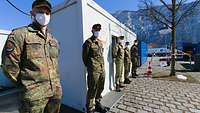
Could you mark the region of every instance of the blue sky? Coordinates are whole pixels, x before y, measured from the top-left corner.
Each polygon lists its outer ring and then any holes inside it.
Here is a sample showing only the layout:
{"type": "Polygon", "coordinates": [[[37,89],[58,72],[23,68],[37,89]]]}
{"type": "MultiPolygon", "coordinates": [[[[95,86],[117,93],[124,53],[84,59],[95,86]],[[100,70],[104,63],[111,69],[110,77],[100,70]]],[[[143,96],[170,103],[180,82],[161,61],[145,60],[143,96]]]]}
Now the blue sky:
{"type": "MultiPolygon", "coordinates": [[[[24,26],[30,23],[31,21],[30,17],[27,16],[19,12],[9,5],[6,0],[0,0],[0,29],[8,30],[12,30],[12,29],[17,27],[24,26]]],[[[95,0],[96,2],[106,10],[109,12],[114,12],[118,10],[137,10],[137,1],[139,0],[95,0]]],[[[19,8],[26,12],[30,12],[31,8],[31,5],[33,0],[9,0],[19,8]]],[[[57,4],[61,3],[66,0],[50,0],[54,7],[57,4]]]]}
{"type": "MultiPolygon", "coordinates": [[[[19,12],[11,6],[8,4],[6,0],[0,0],[0,29],[8,30],[12,30],[12,29],[17,27],[24,26],[30,23],[31,21],[30,17],[23,14],[19,12]]],[[[96,2],[102,7],[109,12],[112,13],[119,10],[137,10],[138,8],[138,1],[140,0],[93,0],[96,2]]],[[[28,13],[31,9],[31,5],[33,0],[9,0],[19,8],[24,11],[28,13]]],[[[50,0],[54,7],[57,4],[61,3],[66,0],[50,0]]],[[[193,0],[189,0],[191,1],[193,0]]]]}

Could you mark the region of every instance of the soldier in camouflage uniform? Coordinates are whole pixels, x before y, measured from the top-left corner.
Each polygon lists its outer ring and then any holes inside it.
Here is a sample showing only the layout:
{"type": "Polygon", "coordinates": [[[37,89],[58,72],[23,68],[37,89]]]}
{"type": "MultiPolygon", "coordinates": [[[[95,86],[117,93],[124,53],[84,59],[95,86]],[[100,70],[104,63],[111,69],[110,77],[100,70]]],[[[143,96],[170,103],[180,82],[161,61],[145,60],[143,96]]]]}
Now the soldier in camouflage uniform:
{"type": "Polygon", "coordinates": [[[101,102],[101,94],[104,89],[105,75],[103,49],[103,45],[101,41],[99,39],[99,33],[101,29],[101,25],[99,24],[95,24],[94,26],[93,24],[92,30],[93,36],[88,39],[87,39],[83,45],[82,58],[84,63],[87,68],[88,75],[87,78],[88,88],[87,97],[87,101],[86,105],[87,109],[87,113],[93,113],[96,111],[103,113],[108,111],[108,108],[105,107],[101,105],[100,100],[101,102]],[[95,101],[95,106],[94,103],[94,99],[95,101]]]}
{"type": "Polygon", "coordinates": [[[132,77],[135,78],[137,77],[135,76],[138,76],[136,72],[139,64],[138,59],[138,50],[137,45],[138,41],[136,40],[135,39],[133,46],[131,48],[131,56],[132,68],[132,72],[131,70],[132,74],[132,77]]]}
{"type": "Polygon", "coordinates": [[[62,92],[60,81],[59,70],[58,66],[59,46],[58,42],[49,32],[47,28],[47,24],[49,23],[51,10],[51,5],[48,1],[44,0],[35,0],[32,5],[32,9],[31,13],[33,21],[30,25],[13,30],[11,34],[9,35],[3,50],[2,57],[3,70],[6,76],[10,78],[17,87],[22,89],[21,98],[21,105],[19,109],[19,113],[59,113],[60,107],[61,102],[62,92]]]}
{"type": "Polygon", "coordinates": [[[129,80],[128,76],[130,72],[131,59],[130,52],[129,47],[128,49],[129,43],[130,42],[126,42],[125,46],[126,46],[124,50],[124,79],[125,77],[124,83],[126,84],[130,84],[131,81],[129,80]]]}
{"type": "Polygon", "coordinates": [[[116,91],[118,92],[122,91],[120,89],[120,87],[123,87],[122,83],[121,79],[122,81],[122,77],[124,62],[124,49],[122,43],[122,39],[123,38],[119,37],[118,36],[117,41],[118,42],[113,49],[113,58],[116,65],[116,73],[115,77],[116,91]]]}

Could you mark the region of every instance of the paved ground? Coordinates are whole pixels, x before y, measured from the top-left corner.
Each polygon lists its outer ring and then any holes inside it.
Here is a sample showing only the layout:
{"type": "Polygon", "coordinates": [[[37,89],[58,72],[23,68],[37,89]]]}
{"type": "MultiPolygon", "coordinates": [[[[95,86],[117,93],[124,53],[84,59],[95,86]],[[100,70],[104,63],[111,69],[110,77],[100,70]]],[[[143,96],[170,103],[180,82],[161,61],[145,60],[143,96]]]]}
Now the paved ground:
{"type": "Polygon", "coordinates": [[[200,84],[195,84],[179,82],[174,81],[156,80],[149,78],[137,78],[132,81],[131,85],[125,88],[124,93],[125,91],[125,94],[111,110],[110,113],[130,113],[128,112],[135,113],[149,113],[147,112],[154,113],[190,113],[194,112],[196,113],[200,113],[200,84]]]}
{"type": "MultiPolygon", "coordinates": [[[[109,113],[200,113],[200,84],[189,83],[185,82],[176,81],[158,80],[150,78],[145,77],[144,74],[146,70],[147,65],[142,66],[138,71],[138,73],[142,75],[139,78],[133,79],[131,84],[127,86],[124,90],[124,95],[111,109],[109,113]]],[[[170,67],[160,67],[159,64],[158,58],[155,58],[153,62],[153,74],[159,73],[161,72],[165,72],[165,74],[169,74],[170,67]]],[[[191,75],[200,81],[200,74],[199,72],[195,72],[179,71],[178,74],[182,74],[187,76],[189,74],[191,75]]],[[[177,67],[180,70],[186,70],[182,66],[178,64],[177,67]]]]}

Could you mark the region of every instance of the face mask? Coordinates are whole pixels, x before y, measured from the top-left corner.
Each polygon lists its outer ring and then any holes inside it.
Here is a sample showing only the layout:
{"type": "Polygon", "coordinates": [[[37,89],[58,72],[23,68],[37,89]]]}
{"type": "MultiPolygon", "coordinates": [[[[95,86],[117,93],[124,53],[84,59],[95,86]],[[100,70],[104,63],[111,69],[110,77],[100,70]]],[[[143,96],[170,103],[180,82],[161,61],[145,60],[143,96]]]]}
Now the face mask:
{"type": "Polygon", "coordinates": [[[42,26],[44,26],[48,25],[48,24],[50,21],[50,15],[48,15],[45,13],[37,13],[35,17],[36,21],[42,26]]]}
{"type": "Polygon", "coordinates": [[[99,31],[95,31],[97,32],[94,32],[94,35],[97,39],[100,35],[100,32],[99,31]]]}

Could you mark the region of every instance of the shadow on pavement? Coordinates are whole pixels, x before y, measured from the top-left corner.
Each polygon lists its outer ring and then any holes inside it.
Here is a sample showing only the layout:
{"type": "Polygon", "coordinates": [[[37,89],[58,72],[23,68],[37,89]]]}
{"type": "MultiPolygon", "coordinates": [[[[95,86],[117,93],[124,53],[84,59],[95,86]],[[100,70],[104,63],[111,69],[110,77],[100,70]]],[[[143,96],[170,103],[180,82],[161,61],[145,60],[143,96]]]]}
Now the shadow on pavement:
{"type": "Polygon", "coordinates": [[[179,63],[186,69],[179,69],[175,71],[180,72],[200,72],[199,70],[195,69],[195,65],[193,64],[183,63],[179,63]]]}

